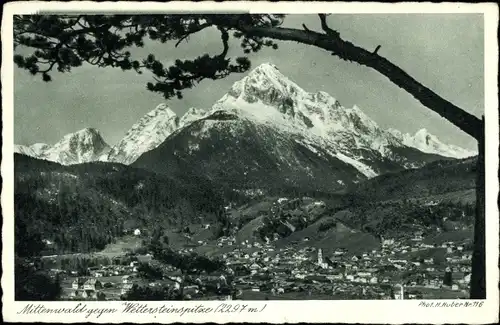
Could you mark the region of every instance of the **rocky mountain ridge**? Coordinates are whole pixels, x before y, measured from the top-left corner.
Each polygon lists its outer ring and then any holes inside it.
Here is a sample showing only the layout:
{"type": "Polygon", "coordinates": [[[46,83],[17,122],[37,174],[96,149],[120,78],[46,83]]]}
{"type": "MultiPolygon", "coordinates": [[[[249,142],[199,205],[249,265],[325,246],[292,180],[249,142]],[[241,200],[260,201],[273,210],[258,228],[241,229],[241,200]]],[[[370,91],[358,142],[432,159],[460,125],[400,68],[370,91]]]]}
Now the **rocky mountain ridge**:
{"type": "MultiPolygon", "coordinates": [[[[293,135],[299,144],[314,152],[320,148],[324,153],[351,165],[364,175],[369,178],[394,169],[383,165],[395,165],[402,168],[417,168],[428,162],[430,155],[448,158],[462,158],[475,155],[475,152],[452,145],[445,144],[425,129],[421,129],[414,135],[406,134],[394,129],[383,130],[358,107],[346,108],[326,92],[308,93],[281,73],[278,68],[270,64],[262,64],[232,86],[228,92],[208,110],[191,108],[180,118],[165,104],[161,104],[138,121],[116,145],[110,147],[106,144],[97,130],[89,128],[67,135],[54,146],[39,143],[29,146],[15,145],[15,152],[64,164],[75,164],[99,160],[127,164],[132,164],[143,154],[158,147],[171,135],[192,124],[218,112],[234,114],[239,118],[271,128],[280,133],[293,135]]],[[[191,150],[197,145],[193,145],[187,150],[191,150]]]]}

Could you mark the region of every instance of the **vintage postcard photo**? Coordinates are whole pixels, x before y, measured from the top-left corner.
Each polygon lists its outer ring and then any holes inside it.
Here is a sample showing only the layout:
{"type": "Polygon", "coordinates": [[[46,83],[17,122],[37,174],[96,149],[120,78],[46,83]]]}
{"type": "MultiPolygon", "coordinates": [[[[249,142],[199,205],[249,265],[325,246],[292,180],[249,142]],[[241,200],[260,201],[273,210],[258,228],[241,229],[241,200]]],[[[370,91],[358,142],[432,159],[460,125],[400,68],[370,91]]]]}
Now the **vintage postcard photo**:
{"type": "Polygon", "coordinates": [[[18,2],[5,5],[2,23],[2,169],[3,316],[9,322],[210,322],[483,323],[498,322],[498,128],[497,45],[498,9],[496,4],[338,3],[175,2],[171,3],[99,2],[18,2]]]}

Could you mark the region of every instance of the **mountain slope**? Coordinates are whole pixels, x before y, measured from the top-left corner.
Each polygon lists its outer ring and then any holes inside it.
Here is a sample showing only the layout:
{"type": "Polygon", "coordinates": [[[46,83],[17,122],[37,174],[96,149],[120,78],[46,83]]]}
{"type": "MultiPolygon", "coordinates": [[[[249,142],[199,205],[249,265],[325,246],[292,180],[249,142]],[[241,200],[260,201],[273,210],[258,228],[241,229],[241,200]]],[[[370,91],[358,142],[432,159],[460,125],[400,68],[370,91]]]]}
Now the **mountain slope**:
{"type": "Polygon", "coordinates": [[[51,147],[47,144],[43,143],[39,143],[28,146],[22,145],[14,145],[14,152],[26,155],[33,157],[41,157],[45,151],[46,151],[51,147]]]}
{"type": "Polygon", "coordinates": [[[143,117],[135,124],[131,128],[120,142],[113,146],[109,153],[100,158],[100,160],[128,164],[133,162],[143,153],[155,148],[161,143],[174,131],[179,127],[179,119],[175,113],[165,104],[161,104],[143,117]]]}
{"type": "Polygon", "coordinates": [[[192,107],[181,117],[179,123],[179,127],[182,127],[187,125],[194,121],[198,120],[206,116],[208,112],[202,109],[192,107]]]}
{"type": "Polygon", "coordinates": [[[307,93],[296,84],[281,74],[274,66],[263,64],[233,85],[227,94],[217,101],[208,113],[197,114],[201,119],[192,121],[175,131],[157,148],[143,154],[133,165],[161,173],[196,173],[210,177],[219,184],[233,189],[300,188],[305,191],[315,190],[332,192],[344,187],[384,173],[422,166],[429,162],[448,158],[435,154],[426,153],[405,145],[390,132],[383,130],[357,107],[347,109],[325,92],[307,93]]]}
{"type": "Polygon", "coordinates": [[[396,173],[391,173],[385,174],[356,185],[348,190],[349,195],[356,205],[365,202],[371,202],[391,200],[395,198],[423,198],[448,193],[475,190],[476,174],[476,157],[458,160],[448,161],[439,161],[428,164],[421,168],[401,171],[396,173]]]}
{"type": "MultiPolygon", "coordinates": [[[[423,136],[431,140],[430,144],[421,142],[422,131],[410,142],[394,129],[383,130],[358,107],[346,108],[326,92],[308,93],[281,73],[275,66],[268,64],[262,64],[241,80],[235,83],[227,94],[222,97],[214,106],[215,109],[233,109],[246,112],[258,117],[265,123],[272,123],[279,127],[283,127],[293,132],[314,134],[335,143],[337,149],[357,160],[364,159],[364,151],[377,151],[384,157],[394,160],[395,154],[391,148],[398,147],[409,147],[427,153],[456,158],[462,158],[466,151],[455,146],[448,146],[439,141],[436,137],[427,133],[423,136]],[[284,123],[283,118],[294,125],[284,123]],[[455,150],[457,155],[452,155],[455,150]]],[[[400,163],[405,164],[405,168],[422,166],[422,161],[416,160],[404,161],[404,157],[399,157],[400,163]]]]}
{"type": "Polygon", "coordinates": [[[35,158],[47,160],[59,163],[65,165],[69,165],[89,162],[98,160],[99,157],[110,149],[108,145],[103,139],[98,130],[91,128],[86,128],[76,132],[66,135],[58,142],[52,146],[46,144],[40,143],[29,146],[14,145],[14,152],[24,154],[35,158]]]}
{"type": "Polygon", "coordinates": [[[186,177],[178,178],[167,177],[119,164],[100,162],[65,166],[52,162],[15,154],[14,159],[15,172],[14,196],[16,223],[24,224],[30,233],[37,233],[44,238],[56,243],[60,252],[69,252],[74,251],[85,252],[101,248],[106,244],[123,235],[123,230],[141,228],[145,233],[159,227],[172,227],[203,222],[217,223],[224,202],[218,190],[207,179],[186,177]]]}
{"type": "Polygon", "coordinates": [[[157,147],[169,136],[176,130],[185,126],[201,118],[206,115],[206,111],[195,108],[191,108],[180,118],[165,104],[161,104],[143,117],[135,124],[131,128],[120,142],[113,146],[110,152],[102,156],[99,160],[126,164],[128,165],[132,163],[142,154],[157,147]]]}
{"type": "Polygon", "coordinates": [[[262,124],[256,124],[252,120],[222,111],[218,111],[201,120],[196,121],[176,132],[157,148],[142,155],[132,166],[143,168],[159,173],[199,174],[208,176],[217,183],[235,189],[250,189],[287,188],[297,187],[306,190],[326,190],[330,191],[341,188],[346,184],[366,179],[364,175],[351,165],[331,155],[323,148],[309,144],[306,139],[281,132],[275,128],[262,124]]]}
{"type": "Polygon", "coordinates": [[[407,134],[409,133],[404,134],[397,130],[391,129],[387,130],[399,139],[404,145],[415,148],[423,152],[441,155],[442,156],[456,158],[464,158],[471,157],[477,155],[477,153],[469,150],[464,149],[454,145],[445,144],[440,141],[437,137],[431,134],[424,128],[419,130],[413,135],[407,134]]]}
{"type": "Polygon", "coordinates": [[[472,238],[475,200],[475,158],[454,161],[442,161],[431,163],[421,168],[385,174],[357,184],[342,193],[338,193],[334,196],[311,198],[290,195],[285,198],[267,198],[236,207],[232,210],[233,222],[237,227],[236,236],[238,241],[264,241],[278,235],[277,246],[295,245],[299,247],[311,246],[323,248],[327,252],[342,247],[354,252],[370,250],[380,244],[380,236],[409,238],[417,231],[423,231],[433,243],[438,238],[472,238]]]}

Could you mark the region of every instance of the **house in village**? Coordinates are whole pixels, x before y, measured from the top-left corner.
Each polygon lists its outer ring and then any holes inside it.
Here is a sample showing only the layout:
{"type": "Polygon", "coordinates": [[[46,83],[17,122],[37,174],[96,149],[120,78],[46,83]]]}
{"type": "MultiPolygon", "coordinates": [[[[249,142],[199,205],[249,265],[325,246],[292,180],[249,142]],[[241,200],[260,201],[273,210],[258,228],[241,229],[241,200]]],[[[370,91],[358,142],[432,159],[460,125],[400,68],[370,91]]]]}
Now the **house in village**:
{"type": "Polygon", "coordinates": [[[71,292],[70,296],[72,299],[76,299],[97,300],[106,300],[106,297],[104,293],[100,291],[80,289],[79,290],[75,290],[71,292]]]}
{"type": "Polygon", "coordinates": [[[469,284],[470,282],[471,277],[471,273],[468,274],[463,277],[463,278],[458,280],[458,283],[463,284],[469,284]]]}
{"type": "Polygon", "coordinates": [[[126,275],[122,277],[122,283],[127,284],[127,283],[131,283],[132,279],[132,277],[130,275],[126,275]]]}
{"type": "Polygon", "coordinates": [[[86,281],[86,279],[85,278],[77,277],[72,283],[72,289],[76,290],[83,289],[84,284],[86,281]]]}
{"type": "Polygon", "coordinates": [[[88,299],[92,299],[94,297],[95,293],[95,291],[91,290],[82,290],[82,298],[88,299]]]}
{"type": "Polygon", "coordinates": [[[357,275],[361,277],[370,277],[372,275],[371,272],[361,271],[363,272],[358,272],[357,275]]]}
{"type": "Polygon", "coordinates": [[[74,299],[77,298],[81,298],[82,296],[82,294],[83,290],[73,290],[70,294],[70,298],[74,299]]]}
{"type": "Polygon", "coordinates": [[[305,279],[306,275],[302,273],[298,273],[293,276],[297,279],[305,279]]]}
{"type": "Polygon", "coordinates": [[[334,255],[336,256],[340,256],[344,255],[345,252],[341,250],[335,250],[334,255]]]}
{"type": "Polygon", "coordinates": [[[105,272],[101,271],[96,271],[94,274],[95,277],[103,277],[105,274],[105,272]]]}
{"type": "Polygon", "coordinates": [[[124,295],[126,294],[132,289],[133,285],[132,283],[124,283],[121,289],[121,294],[124,295]]]}
{"type": "Polygon", "coordinates": [[[332,280],[342,280],[344,277],[345,276],[341,273],[337,273],[335,274],[327,275],[327,279],[332,280]]]}
{"type": "Polygon", "coordinates": [[[386,239],[382,238],[382,246],[389,246],[394,245],[394,241],[395,243],[394,239],[386,239]]]}
{"type": "Polygon", "coordinates": [[[105,300],[105,294],[99,291],[91,290],[83,290],[82,293],[82,298],[88,299],[105,300]]]}
{"type": "Polygon", "coordinates": [[[94,278],[90,278],[92,279],[89,279],[84,283],[83,288],[85,290],[92,290],[94,291],[102,289],[102,283],[98,280],[94,278]]]}

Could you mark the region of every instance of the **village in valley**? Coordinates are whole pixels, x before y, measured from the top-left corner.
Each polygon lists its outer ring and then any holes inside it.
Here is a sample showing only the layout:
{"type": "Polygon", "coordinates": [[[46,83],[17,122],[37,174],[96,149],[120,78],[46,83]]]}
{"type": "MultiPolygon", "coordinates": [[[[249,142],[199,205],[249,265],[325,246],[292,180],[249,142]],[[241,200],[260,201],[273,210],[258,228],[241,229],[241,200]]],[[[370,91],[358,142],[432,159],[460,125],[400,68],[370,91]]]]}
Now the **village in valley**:
{"type": "MultiPolygon", "coordinates": [[[[464,298],[468,295],[471,269],[471,257],[470,242],[445,242],[440,245],[426,243],[421,234],[416,233],[409,238],[384,238],[380,248],[353,255],[344,249],[330,250],[307,246],[307,237],[299,248],[292,245],[278,249],[272,242],[265,243],[245,241],[238,243],[234,237],[220,237],[214,245],[223,252],[220,256],[226,263],[225,269],[215,273],[198,275],[183,285],[183,298],[196,300],[231,299],[253,300],[280,299],[405,299],[464,298]],[[236,293],[231,295],[209,293],[203,290],[207,284],[219,288],[231,285],[236,293]]],[[[162,286],[167,286],[179,291],[181,287],[181,273],[173,268],[167,270],[168,278],[158,281],[147,281],[138,275],[139,264],[152,262],[152,255],[129,253],[118,258],[104,259],[98,264],[78,271],[74,269],[50,269],[52,276],[60,279],[63,290],[62,300],[119,300],[130,291],[135,284],[152,288],[162,286]]],[[[193,247],[179,249],[179,253],[192,253],[193,247]]],[[[141,234],[138,228],[133,234],[139,238],[141,234]]],[[[56,256],[50,256],[43,259],[55,260],[56,256]]]]}

